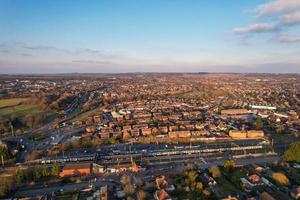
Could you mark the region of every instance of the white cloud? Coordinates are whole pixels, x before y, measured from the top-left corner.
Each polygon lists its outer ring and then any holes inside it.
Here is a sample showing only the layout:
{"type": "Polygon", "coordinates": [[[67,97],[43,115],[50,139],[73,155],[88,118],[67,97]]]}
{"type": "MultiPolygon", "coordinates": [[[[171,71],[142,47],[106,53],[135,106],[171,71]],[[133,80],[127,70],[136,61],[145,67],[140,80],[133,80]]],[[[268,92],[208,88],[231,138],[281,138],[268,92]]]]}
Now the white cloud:
{"type": "Polygon", "coordinates": [[[287,13],[300,9],[300,1],[298,0],[273,0],[261,5],[257,8],[259,15],[263,16],[264,15],[275,15],[287,13]]]}
{"type": "Polygon", "coordinates": [[[124,57],[122,54],[118,53],[86,48],[68,49],[54,46],[38,45],[34,45],[21,42],[8,42],[4,43],[0,43],[0,54],[6,54],[6,56],[10,56],[15,57],[20,55],[29,57],[29,54],[32,58],[36,58],[38,59],[50,57],[61,58],[68,58],[77,60],[84,59],[88,60],[96,58],[102,60],[119,58],[120,59],[124,57]]]}
{"type": "Polygon", "coordinates": [[[300,42],[300,35],[298,35],[287,33],[283,33],[279,35],[277,39],[279,39],[277,40],[283,43],[293,43],[300,42]]]}
{"type": "Polygon", "coordinates": [[[288,42],[290,43],[298,41],[298,36],[290,34],[284,33],[282,32],[287,32],[290,27],[300,25],[300,0],[272,0],[265,3],[257,6],[254,13],[258,14],[259,18],[254,18],[259,20],[260,23],[254,23],[246,27],[242,28],[236,28],[232,31],[235,33],[242,34],[248,36],[255,34],[266,33],[273,34],[273,38],[272,41],[274,41],[274,37],[277,42],[288,42]],[[268,23],[263,23],[262,21],[266,21],[268,23]]]}
{"type": "Polygon", "coordinates": [[[237,33],[241,34],[252,33],[260,33],[273,32],[278,30],[278,28],[273,24],[264,23],[262,24],[254,24],[247,26],[249,27],[242,28],[238,28],[234,29],[234,32],[237,33]]]}
{"type": "Polygon", "coordinates": [[[280,20],[283,25],[296,25],[300,24],[300,11],[296,12],[294,12],[292,13],[286,14],[280,17],[280,20]]]}

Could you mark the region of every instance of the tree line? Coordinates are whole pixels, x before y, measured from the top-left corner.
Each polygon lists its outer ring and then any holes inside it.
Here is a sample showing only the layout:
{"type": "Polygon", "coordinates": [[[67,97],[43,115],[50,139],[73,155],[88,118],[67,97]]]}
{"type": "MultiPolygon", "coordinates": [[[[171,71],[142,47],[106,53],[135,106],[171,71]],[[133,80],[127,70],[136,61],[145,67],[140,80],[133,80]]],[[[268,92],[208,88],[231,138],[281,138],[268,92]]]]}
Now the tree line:
{"type": "Polygon", "coordinates": [[[18,134],[23,131],[30,129],[36,128],[40,126],[46,122],[47,120],[47,116],[46,114],[42,114],[36,115],[28,114],[24,116],[17,116],[13,114],[12,115],[6,118],[0,117],[0,135],[3,136],[4,134],[13,133],[11,132],[18,134]]]}
{"type": "Polygon", "coordinates": [[[0,197],[3,197],[8,195],[19,186],[26,184],[26,185],[31,182],[37,182],[43,180],[49,180],[47,179],[58,177],[60,172],[60,168],[58,164],[54,163],[51,167],[45,166],[40,166],[32,167],[25,169],[20,169],[16,171],[16,173],[9,177],[4,178],[1,180],[0,189],[0,197]]]}

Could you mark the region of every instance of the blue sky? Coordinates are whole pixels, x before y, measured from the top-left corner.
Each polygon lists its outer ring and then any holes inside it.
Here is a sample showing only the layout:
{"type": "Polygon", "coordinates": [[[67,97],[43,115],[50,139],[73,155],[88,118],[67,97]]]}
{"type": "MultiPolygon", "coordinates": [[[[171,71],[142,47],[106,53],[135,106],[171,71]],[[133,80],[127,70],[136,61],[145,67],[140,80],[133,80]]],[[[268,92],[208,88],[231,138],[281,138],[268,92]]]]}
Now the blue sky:
{"type": "Polygon", "coordinates": [[[0,73],[47,73],[80,72],[192,72],[206,71],[211,72],[280,72],[284,73],[295,72],[300,73],[300,24],[300,0],[294,0],[192,0],[79,0],[73,1],[69,0],[1,0],[0,5],[0,73]]]}

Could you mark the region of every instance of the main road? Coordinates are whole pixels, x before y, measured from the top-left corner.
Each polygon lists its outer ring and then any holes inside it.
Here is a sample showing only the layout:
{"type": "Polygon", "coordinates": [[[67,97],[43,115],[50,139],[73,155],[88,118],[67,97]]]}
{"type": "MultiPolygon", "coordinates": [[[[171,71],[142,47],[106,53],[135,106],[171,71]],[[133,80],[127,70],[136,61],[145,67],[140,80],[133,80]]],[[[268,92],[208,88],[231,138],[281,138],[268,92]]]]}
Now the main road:
{"type": "MultiPolygon", "coordinates": [[[[62,185],[58,185],[45,187],[45,186],[27,189],[20,189],[14,193],[13,197],[33,197],[42,196],[46,194],[50,194],[54,192],[67,192],[78,191],[91,188],[90,185],[90,181],[85,181],[85,182],[70,184],[62,185]]],[[[114,185],[116,184],[113,180],[99,179],[95,182],[93,182],[93,187],[100,188],[101,186],[110,185],[114,185]]]]}

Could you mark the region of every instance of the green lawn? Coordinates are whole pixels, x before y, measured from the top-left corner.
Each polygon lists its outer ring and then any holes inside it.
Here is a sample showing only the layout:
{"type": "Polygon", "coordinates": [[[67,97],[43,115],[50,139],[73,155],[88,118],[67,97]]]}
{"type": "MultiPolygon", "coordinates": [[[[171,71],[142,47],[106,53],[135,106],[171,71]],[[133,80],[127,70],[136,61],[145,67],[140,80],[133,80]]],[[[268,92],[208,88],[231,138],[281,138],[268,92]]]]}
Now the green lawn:
{"type": "Polygon", "coordinates": [[[199,200],[206,199],[200,194],[198,194],[194,192],[177,191],[176,191],[172,192],[170,194],[175,197],[179,200],[192,199],[199,200]]]}
{"type": "Polygon", "coordinates": [[[237,188],[223,176],[221,176],[217,181],[217,182],[220,186],[220,187],[224,189],[225,192],[229,193],[231,192],[240,193],[241,191],[237,188]]]}
{"type": "Polygon", "coordinates": [[[18,106],[13,106],[0,109],[0,116],[4,118],[7,118],[11,116],[12,114],[16,116],[17,117],[22,117],[28,114],[36,115],[44,113],[43,109],[37,106],[33,105],[16,105],[18,106]]]}
{"type": "Polygon", "coordinates": [[[13,115],[16,117],[21,117],[21,118],[28,114],[34,115],[45,114],[48,116],[52,115],[48,111],[44,110],[41,106],[33,104],[30,104],[30,98],[13,98],[11,99],[4,99],[0,100],[0,117],[2,117],[5,119],[9,118],[12,114],[13,115]]]}
{"type": "Polygon", "coordinates": [[[240,178],[245,177],[246,175],[246,171],[243,169],[236,168],[231,171],[227,172],[223,170],[222,176],[221,177],[217,179],[217,183],[223,188],[225,192],[229,193],[233,192],[240,195],[241,197],[242,193],[242,192],[240,184],[240,178]]]}
{"type": "Polygon", "coordinates": [[[14,106],[18,105],[19,104],[27,101],[31,99],[29,98],[12,98],[10,99],[1,99],[0,102],[0,109],[7,107],[14,106]]]}
{"type": "MultiPolygon", "coordinates": [[[[23,121],[26,115],[31,115],[36,119],[41,119],[42,121],[37,124],[35,124],[36,127],[48,122],[55,116],[55,114],[45,109],[40,105],[38,104],[34,104],[32,98],[12,98],[10,99],[1,99],[0,102],[0,117],[2,122],[2,120],[5,122],[16,119],[16,118],[21,122],[23,121]]],[[[18,123],[20,124],[14,126],[16,132],[18,132],[17,134],[26,130],[29,128],[24,126],[26,125],[18,123]]],[[[2,127],[5,131],[2,136],[3,137],[10,135],[10,129],[7,124],[3,123],[2,127]]]]}

